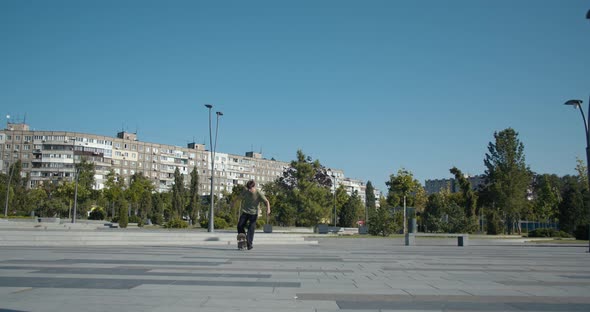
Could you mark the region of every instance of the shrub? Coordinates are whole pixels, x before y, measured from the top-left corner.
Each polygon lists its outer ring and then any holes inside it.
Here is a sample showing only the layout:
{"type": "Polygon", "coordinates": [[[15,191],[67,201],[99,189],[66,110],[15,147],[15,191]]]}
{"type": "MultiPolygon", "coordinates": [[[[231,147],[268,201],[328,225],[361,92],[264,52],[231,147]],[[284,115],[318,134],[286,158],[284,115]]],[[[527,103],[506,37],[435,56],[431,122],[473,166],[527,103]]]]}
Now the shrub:
{"type": "Polygon", "coordinates": [[[186,228],[188,227],[188,223],[184,221],[179,218],[174,218],[172,219],[163,226],[166,228],[186,228]]]}
{"type": "Polygon", "coordinates": [[[402,227],[403,219],[403,215],[400,211],[392,214],[388,207],[382,207],[373,213],[369,218],[369,234],[377,236],[381,236],[386,237],[390,235],[399,231],[402,227]]]}
{"type": "Polygon", "coordinates": [[[158,225],[162,225],[164,223],[164,219],[162,214],[160,213],[155,213],[150,216],[150,221],[151,219],[152,224],[158,225]]]}
{"type": "Polygon", "coordinates": [[[119,210],[119,214],[118,223],[120,228],[126,228],[128,224],[128,220],[127,209],[125,208],[120,208],[119,210]]]}
{"type": "Polygon", "coordinates": [[[129,218],[129,222],[132,223],[137,223],[138,226],[141,227],[143,226],[143,220],[138,216],[134,215],[130,217],[129,218]]]}
{"type": "Polygon", "coordinates": [[[256,224],[256,229],[259,229],[263,227],[266,223],[266,221],[262,219],[257,219],[256,224]]]}
{"type": "MultiPolygon", "coordinates": [[[[225,219],[221,217],[215,217],[214,228],[219,229],[224,229],[229,227],[229,226],[225,219]]],[[[209,224],[209,220],[207,219],[201,219],[200,218],[199,223],[202,228],[208,228],[209,224]]]]}
{"type": "Polygon", "coordinates": [[[100,208],[94,208],[90,213],[88,219],[91,220],[104,220],[106,217],[106,212],[100,208]]]}
{"type": "Polygon", "coordinates": [[[528,236],[531,237],[541,237],[562,238],[569,238],[572,236],[562,231],[558,231],[553,229],[547,228],[539,228],[529,232],[528,236]]]}

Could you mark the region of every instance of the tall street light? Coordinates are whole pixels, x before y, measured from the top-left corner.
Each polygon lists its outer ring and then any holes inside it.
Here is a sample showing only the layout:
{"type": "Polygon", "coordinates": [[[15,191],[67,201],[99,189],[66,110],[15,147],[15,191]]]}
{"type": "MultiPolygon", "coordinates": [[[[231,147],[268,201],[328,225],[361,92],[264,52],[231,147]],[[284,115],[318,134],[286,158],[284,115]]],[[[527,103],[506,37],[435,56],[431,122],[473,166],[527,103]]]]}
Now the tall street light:
{"type": "Polygon", "coordinates": [[[214,175],[215,170],[214,166],[215,156],[215,151],[217,142],[217,138],[219,122],[219,117],[224,115],[222,112],[216,112],[216,122],[215,139],[215,143],[213,143],[211,121],[211,111],[213,107],[211,104],[204,104],[209,110],[209,129],[210,139],[211,171],[211,177],[210,200],[210,208],[209,221],[208,232],[214,232],[214,175]]]}
{"type": "Polygon", "coordinates": [[[75,147],[76,137],[72,138],[73,143],[72,144],[72,151],[73,163],[75,179],[75,184],[74,203],[74,207],[73,212],[72,219],[71,223],[76,223],[77,208],[77,204],[78,184],[78,178],[79,176],[77,167],[76,169],[75,151],[75,147]]]}
{"type": "MultiPolygon", "coordinates": [[[[587,121],[582,106],[583,100],[574,99],[572,100],[568,100],[564,105],[570,105],[575,108],[579,108],[584,123],[586,139],[586,153],[587,175],[587,180],[590,191],[590,134],[588,131],[588,124],[590,121],[587,121]]],[[[590,202],[586,205],[590,208],[590,202]]],[[[589,253],[590,251],[590,239],[589,241],[589,253]]],[[[589,102],[589,113],[590,111],[590,100],[589,102]]],[[[590,235],[590,224],[589,226],[589,237],[590,235]]],[[[590,15],[590,10],[588,14],[590,15]]],[[[590,197],[589,200],[590,201],[590,197]]]]}
{"type": "MultiPolygon", "coordinates": [[[[7,161],[6,163],[8,167],[7,175],[9,175],[9,179],[8,180],[6,194],[5,203],[5,207],[4,216],[7,217],[8,210],[9,194],[11,180],[14,169],[11,170],[10,162],[7,161]]],[[[8,115],[6,116],[7,120],[7,129],[9,129],[9,123],[10,115],[8,115]]]]}

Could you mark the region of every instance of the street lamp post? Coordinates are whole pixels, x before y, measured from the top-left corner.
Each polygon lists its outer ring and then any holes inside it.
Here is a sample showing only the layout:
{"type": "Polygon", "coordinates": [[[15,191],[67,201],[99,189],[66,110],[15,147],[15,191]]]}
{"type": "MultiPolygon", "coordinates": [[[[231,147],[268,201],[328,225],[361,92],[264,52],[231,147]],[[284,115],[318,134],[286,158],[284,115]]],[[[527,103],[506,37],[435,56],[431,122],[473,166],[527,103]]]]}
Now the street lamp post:
{"type": "Polygon", "coordinates": [[[77,167],[76,169],[75,150],[75,145],[76,139],[74,138],[76,137],[72,138],[73,143],[72,146],[72,152],[73,166],[75,178],[75,184],[74,201],[74,205],[73,210],[72,219],[71,223],[76,223],[77,208],[77,204],[78,184],[78,178],[79,176],[77,167]]]}
{"type": "MultiPolygon", "coordinates": [[[[590,191],[590,134],[588,131],[588,124],[590,121],[586,119],[582,106],[583,101],[575,99],[573,100],[568,100],[564,105],[570,105],[577,109],[578,107],[583,119],[585,129],[586,141],[586,158],[587,176],[587,180],[590,191]]],[[[590,208],[590,197],[589,199],[588,207],[590,208]]],[[[589,113],[590,111],[590,98],[589,100],[589,113]]],[[[590,224],[589,226],[589,238],[590,236],[590,224]]],[[[590,251],[590,239],[589,241],[589,253],[590,251]]],[[[587,15],[590,16],[590,10],[587,15]]]]}
{"type": "Polygon", "coordinates": [[[224,116],[222,112],[216,112],[216,122],[215,139],[215,143],[213,144],[212,132],[211,121],[211,111],[213,107],[211,104],[204,104],[209,110],[209,127],[210,143],[211,167],[211,178],[210,201],[210,208],[209,221],[208,232],[214,232],[214,177],[215,173],[214,166],[215,156],[215,152],[217,141],[218,128],[219,124],[219,120],[220,116],[224,116]]]}
{"type": "MultiPolygon", "coordinates": [[[[8,168],[7,174],[9,175],[6,192],[5,204],[4,217],[7,217],[8,210],[9,194],[10,186],[13,170],[11,170],[10,163],[11,162],[7,162],[8,168]]],[[[6,116],[7,120],[7,130],[9,127],[9,123],[10,115],[8,115],[6,116]]]]}
{"type": "Polygon", "coordinates": [[[336,201],[337,183],[337,177],[335,173],[334,173],[332,177],[334,178],[334,227],[338,226],[337,225],[337,209],[336,211],[337,205],[336,201]]]}

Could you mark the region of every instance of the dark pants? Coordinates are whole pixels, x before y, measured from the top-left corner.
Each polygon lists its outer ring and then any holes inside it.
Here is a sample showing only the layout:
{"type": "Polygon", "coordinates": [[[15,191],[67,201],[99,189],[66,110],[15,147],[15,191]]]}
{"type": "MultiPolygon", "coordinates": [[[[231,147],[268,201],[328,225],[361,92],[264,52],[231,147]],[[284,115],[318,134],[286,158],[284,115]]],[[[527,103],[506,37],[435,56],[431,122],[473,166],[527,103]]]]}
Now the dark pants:
{"type": "Polygon", "coordinates": [[[238,231],[238,233],[246,233],[245,231],[245,227],[248,226],[247,237],[247,243],[249,247],[251,247],[253,242],[254,234],[256,227],[257,215],[252,215],[244,213],[243,212],[240,216],[237,227],[238,231]],[[247,225],[245,224],[248,223],[247,225]]]}

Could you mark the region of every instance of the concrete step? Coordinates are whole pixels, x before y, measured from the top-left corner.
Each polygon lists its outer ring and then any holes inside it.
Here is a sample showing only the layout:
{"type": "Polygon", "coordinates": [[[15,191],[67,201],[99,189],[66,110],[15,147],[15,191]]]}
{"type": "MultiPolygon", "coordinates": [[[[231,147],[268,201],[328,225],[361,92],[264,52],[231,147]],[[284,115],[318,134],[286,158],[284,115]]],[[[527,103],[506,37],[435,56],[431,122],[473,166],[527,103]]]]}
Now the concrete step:
{"type": "MultiPolygon", "coordinates": [[[[0,229],[0,246],[100,246],[129,245],[142,246],[165,245],[229,245],[236,244],[236,233],[214,233],[200,232],[129,230],[124,229],[116,230],[101,230],[91,231],[44,229],[23,230],[17,229],[0,229]]],[[[255,245],[289,244],[317,244],[317,241],[305,240],[306,235],[298,234],[266,233],[259,232],[255,236],[255,245]]]]}

